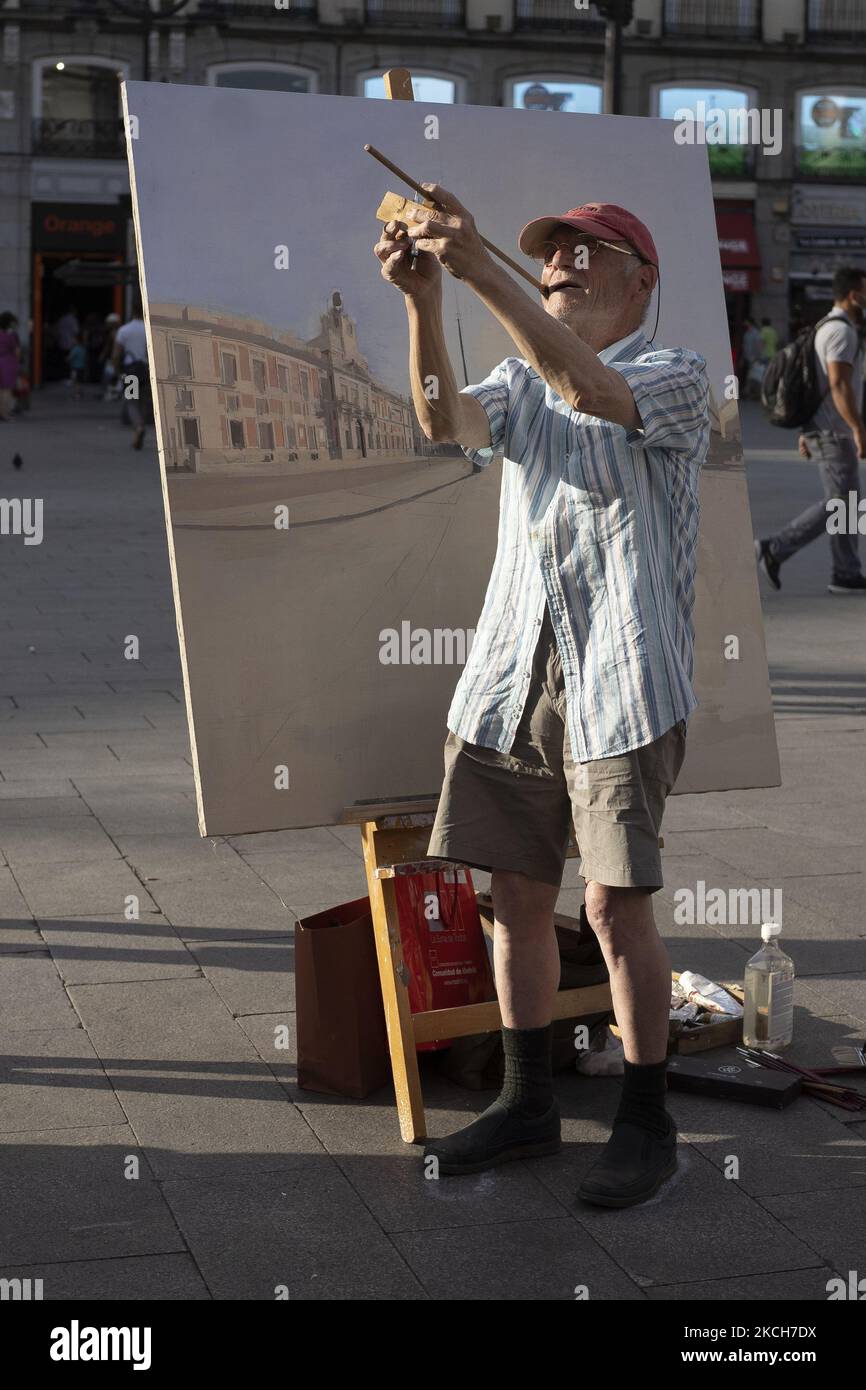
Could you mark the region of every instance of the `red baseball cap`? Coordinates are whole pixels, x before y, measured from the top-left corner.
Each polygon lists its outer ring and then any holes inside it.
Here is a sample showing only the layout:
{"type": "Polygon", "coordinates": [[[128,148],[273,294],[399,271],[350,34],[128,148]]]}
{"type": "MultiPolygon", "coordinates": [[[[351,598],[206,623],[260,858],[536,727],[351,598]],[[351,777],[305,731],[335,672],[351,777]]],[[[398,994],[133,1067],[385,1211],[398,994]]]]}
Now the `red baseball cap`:
{"type": "Polygon", "coordinates": [[[626,209],[610,203],[590,203],[571,209],[563,215],[543,217],[533,220],[523,228],[518,243],[523,253],[532,256],[544,241],[549,240],[556,227],[563,223],[606,240],[625,240],[646,261],[658,268],[658,254],[652,237],[646,225],[626,209]]]}

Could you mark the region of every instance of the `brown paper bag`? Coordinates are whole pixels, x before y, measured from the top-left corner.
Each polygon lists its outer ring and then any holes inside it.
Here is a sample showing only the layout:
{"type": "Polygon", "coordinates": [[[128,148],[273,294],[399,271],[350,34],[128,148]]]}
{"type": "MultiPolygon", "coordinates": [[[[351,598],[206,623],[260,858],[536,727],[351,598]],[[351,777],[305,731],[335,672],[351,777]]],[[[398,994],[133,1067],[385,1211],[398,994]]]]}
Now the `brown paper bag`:
{"type": "Polygon", "coordinates": [[[295,954],[298,1069],[298,1087],[317,1092],[361,1098],[391,1082],[391,1069],[369,900],[365,897],[302,919],[295,926],[295,954]]]}

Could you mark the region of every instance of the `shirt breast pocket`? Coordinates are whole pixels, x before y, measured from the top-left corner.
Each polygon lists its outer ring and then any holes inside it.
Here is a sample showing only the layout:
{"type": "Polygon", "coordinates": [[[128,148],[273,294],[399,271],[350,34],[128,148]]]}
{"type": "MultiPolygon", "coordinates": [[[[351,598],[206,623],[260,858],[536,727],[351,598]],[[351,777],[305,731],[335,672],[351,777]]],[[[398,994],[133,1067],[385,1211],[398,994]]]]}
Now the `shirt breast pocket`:
{"type": "Polygon", "coordinates": [[[622,458],[622,428],[610,422],[584,417],[575,435],[574,443],[569,459],[569,480],[580,496],[581,503],[594,511],[604,511],[611,508],[621,509],[624,503],[630,503],[631,493],[628,476],[628,462],[622,458]]]}

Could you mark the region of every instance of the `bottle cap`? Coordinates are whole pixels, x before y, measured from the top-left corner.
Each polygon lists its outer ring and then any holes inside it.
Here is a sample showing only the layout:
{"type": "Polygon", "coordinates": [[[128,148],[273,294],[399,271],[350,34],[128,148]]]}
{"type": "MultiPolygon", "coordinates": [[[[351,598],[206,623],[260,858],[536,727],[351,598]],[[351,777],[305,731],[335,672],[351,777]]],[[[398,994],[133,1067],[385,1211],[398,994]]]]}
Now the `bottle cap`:
{"type": "Polygon", "coordinates": [[[762,925],[761,930],[761,935],[764,942],[770,941],[781,933],[782,929],[780,925],[775,923],[770,922],[762,925]]]}

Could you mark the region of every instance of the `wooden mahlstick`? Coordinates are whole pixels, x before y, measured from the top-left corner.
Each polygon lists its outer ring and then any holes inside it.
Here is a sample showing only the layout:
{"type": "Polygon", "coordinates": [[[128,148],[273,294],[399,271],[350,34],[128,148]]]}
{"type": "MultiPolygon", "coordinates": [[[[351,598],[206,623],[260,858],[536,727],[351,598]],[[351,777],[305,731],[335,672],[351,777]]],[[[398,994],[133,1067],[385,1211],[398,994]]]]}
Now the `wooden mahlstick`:
{"type": "MultiPolygon", "coordinates": [[[[426,207],[445,211],[416,180],[402,170],[368,142],[363,149],[377,160],[424,198],[426,207]]],[[[486,248],[539,291],[543,290],[543,285],[503,251],[481,235],[481,240],[486,248]]],[[[399,195],[387,194],[386,198],[395,198],[399,195]]],[[[390,215],[383,220],[393,220],[390,215]]]]}

